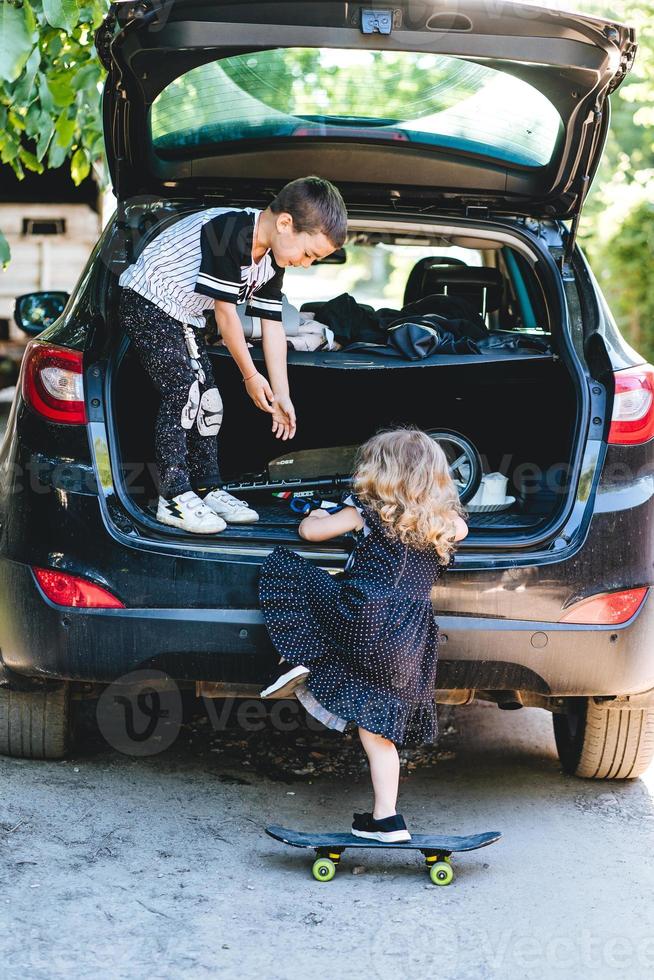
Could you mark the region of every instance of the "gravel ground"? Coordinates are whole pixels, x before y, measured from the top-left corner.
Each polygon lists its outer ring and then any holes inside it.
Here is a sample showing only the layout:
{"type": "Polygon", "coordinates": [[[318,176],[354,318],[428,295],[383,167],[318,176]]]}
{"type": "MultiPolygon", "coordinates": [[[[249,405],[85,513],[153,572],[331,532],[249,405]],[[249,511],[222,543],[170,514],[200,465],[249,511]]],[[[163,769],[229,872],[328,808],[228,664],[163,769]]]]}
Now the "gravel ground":
{"type": "Polygon", "coordinates": [[[346,851],[334,881],[319,884],[310,876],[311,852],[289,848],[265,836],[262,828],[272,822],[300,829],[348,829],[352,811],[371,806],[367,769],[359,740],[307,725],[295,701],[284,732],[268,718],[246,724],[233,712],[226,723],[199,703],[201,714],[184,721],[178,738],[156,755],[129,756],[109,747],[97,730],[95,703],[84,704],[81,738],[75,756],[61,763],[0,759],[3,792],[0,807],[0,959],[3,978],[161,978],[334,976],[340,978],[423,976],[428,970],[443,978],[615,976],[650,977],[654,966],[653,905],[654,826],[650,780],[609,784],[579,780],[560,774],[548,714],[532,708],[506,713],[487,703],[440,711],[442,739],[438,747],[404,752],[399,805],[414,832],[465,833],[499,829],[505,837],[489,848],[454,857],[455,881],[445,889],[431,885],[418,852],[346,851]]]}

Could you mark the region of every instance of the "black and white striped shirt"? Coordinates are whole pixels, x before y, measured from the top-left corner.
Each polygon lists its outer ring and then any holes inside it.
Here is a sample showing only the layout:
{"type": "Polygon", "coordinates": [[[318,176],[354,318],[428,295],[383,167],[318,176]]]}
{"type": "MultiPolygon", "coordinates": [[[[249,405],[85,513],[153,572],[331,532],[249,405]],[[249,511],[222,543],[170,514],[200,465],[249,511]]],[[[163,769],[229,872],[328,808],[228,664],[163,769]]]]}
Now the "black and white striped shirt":
{"type": "Polygon", "coordinates": [[[194,213],[174,223],[146,246],[137,259],[120,275],[119,284],[134,290],[176,319],[200,327],[205,326],[204,310],[212,307],[215,299],[235,304],[246,303],[245,314],[278,321],[282,321],[282,289],[284,270],[277,265],[270,248],[256,264],[252,259],[252,245],[254,230],[261,211],[253,208],[236,209],[215,207],[194,213]]]}

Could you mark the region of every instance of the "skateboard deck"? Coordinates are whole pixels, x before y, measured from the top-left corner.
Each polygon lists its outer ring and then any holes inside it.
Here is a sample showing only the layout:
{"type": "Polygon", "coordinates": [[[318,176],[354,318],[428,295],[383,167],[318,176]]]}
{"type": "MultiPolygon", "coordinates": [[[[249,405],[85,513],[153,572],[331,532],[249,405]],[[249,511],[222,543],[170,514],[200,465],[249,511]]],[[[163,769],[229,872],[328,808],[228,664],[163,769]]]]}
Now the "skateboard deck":
{"type": "Polygon", "coordinates": [[[277,826],[266,827],[266,833],[273,838],[294,847],[315,849],[316,857],[312,867],[313,876],[319,881],[327,881],[333,878],[342,853],[348,848],[393,849],[419,850],[423,854],[432,882],[439,885],[449,884],[454,877],[450,857],[453,852],[469,851],[488,846],[501,838],[501,832],[493,831],[475,835],[460,836],[446,835],[412,835],[411,840],[391,843],[356,836],[349,833],[314,833],[300,832],[277,826]]]}

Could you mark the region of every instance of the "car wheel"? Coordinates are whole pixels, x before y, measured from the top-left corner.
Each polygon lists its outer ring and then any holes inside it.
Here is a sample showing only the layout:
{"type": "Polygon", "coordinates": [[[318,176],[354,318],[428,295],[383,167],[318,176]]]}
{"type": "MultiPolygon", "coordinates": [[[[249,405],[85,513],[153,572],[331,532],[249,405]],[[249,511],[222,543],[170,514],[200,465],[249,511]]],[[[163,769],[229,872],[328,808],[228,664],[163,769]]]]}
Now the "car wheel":
{"type": "Polygon", "coordinates": [[[0,687],[0,753],[17,758],[42,759],[58,759],[66,756],[72,741],[72,723],[69,685],[65,683],[56,686],[29,691],[18,691],[0,687]]]}
{"type": "Polygon", "coordinates": [[[636,778],[644,773],[654,758],[654,707],[628,708],[608,707],[596,703],[593,698],[570,698],[568,713],[553,713],[554,734],[558,753],[564,772],[584,778],[605,779],[621,779],[636,778]]]}

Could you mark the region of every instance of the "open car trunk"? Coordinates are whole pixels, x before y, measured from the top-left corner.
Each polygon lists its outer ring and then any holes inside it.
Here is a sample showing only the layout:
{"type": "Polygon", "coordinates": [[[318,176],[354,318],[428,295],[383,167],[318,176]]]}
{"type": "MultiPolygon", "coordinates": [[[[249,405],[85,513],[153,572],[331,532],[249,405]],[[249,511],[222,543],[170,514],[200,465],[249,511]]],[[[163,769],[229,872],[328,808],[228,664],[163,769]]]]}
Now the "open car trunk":
{"type": "MultiPolygon", "coordinates": [[[[219,438],[219,458],[224,482],[266,478],[270,462],[281,456],[293,458],[300,451],[359,445],[381,427],[414,424],[426,430],[454,429],[476,445],[485,472],[500,471],[509,477],[508,493],[516,502],[498,513],[470,513],[468,546],[476,540],[479,547],[515,546],[552,528],[567,498],[566,474],[573,454],[578,405],[573,382],[559,357],[551,354],[498,352],[479,355],[433,355],[420,363],[378,361],[375,357],[344,352],[289,353],[289,379],[298,421],[296,437],[289,443],[272,436],[270,419],[253,405],[246,393],[238,369],[224,347],[210,349],[216,380],[226,408],[219,438]]],[[[153,435],[159,396],[140,366],[134,351],[124,346],[114,372],[113,395],[114,437],[122,465],[123,490],[146,523],[151,537],[189,536],[154,522],[156,500],[153,435]]],[[[231,491],[251,504],[261,515],[258,523],[247,526],[230,525],[216,538],[298,543],[297,526],[301,518],[290,509],[288,500],[276,498],[270,490],[231,491]]],[[[321,489],[324,498],[337,501],[341,490],[321,489]]],[[[252,351],[255,361],[262,358],[261,350],[252,351]]]]}

